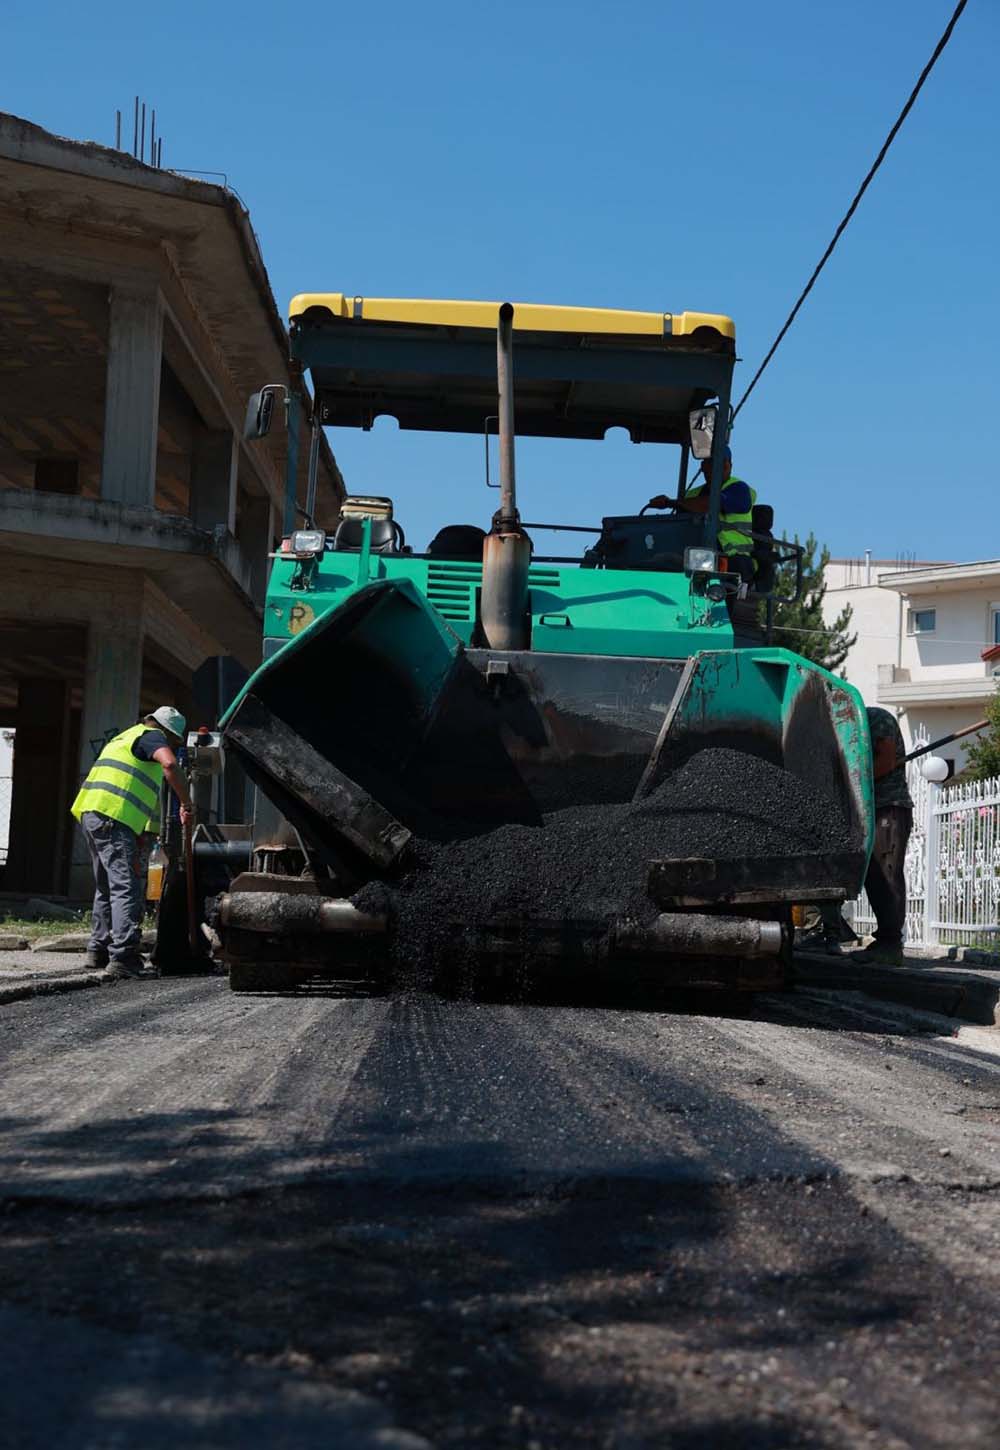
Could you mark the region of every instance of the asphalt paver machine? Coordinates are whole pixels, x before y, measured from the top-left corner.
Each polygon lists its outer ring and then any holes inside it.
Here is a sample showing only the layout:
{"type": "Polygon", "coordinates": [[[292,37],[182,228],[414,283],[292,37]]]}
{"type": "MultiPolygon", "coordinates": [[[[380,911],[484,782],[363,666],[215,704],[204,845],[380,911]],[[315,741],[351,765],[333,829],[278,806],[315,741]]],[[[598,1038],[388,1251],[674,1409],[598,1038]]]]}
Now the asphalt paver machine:
{"type": "MultiPolygon", "coordinates": [[[[222,749],[241,763],[258,789],[250,838],[227,851],[203,841],[193,887],[201,936],[227,964],[233,990],[284,988],[319,974],[386,961],[395,927],[392,912],[354,904],[365,882],[398,880],[416,839],[473,840],[509,823],[541,826],[563,808],[639,801],[695,753],[716,746],[777,765],[828,801],[846,825],[837,850],[761,854],[745,821],[732,820],[732,837],[746,847],[710,855],[677,854],[668,838],[644,865],[640,889],[654,910],[639,927],[595,880],[595,910],[580,921],[455,922],[502,959],[541,943],[563,963],[645,961],[668,981],[773,987],[788,964],[791,903],[840,901],[855,894],[863,882],[873,831],[870,748],[862,701],[854,689],[802,657],[768,645],[755,620],[773,589],[775,559],[801,560],[796,546],[772,539],[768,509],[754,512],[755,587],[730,570],[717,545],[735,349],[735,326],[722,315],[309,295],[294,298],[289,322],[292,363],[310,375],[314,398],[308,492],[302,519],[288,520],[266,594],[262,663],[220,722],[222,749]],[[332,532],[313,523],[320,427],[369,428],[383,414],[403,429],[497,436],[500,483],[494,517],[447,526],[419,553],[407,542],[391,492],[347,498],[332,532]],[[602,440],[609,428],[625,428],[634,443],[676,449],[680,497],[695,458],[713,460],[707,510],[610,514],[593,526],[574,558],[544,553],[545,534],[566,524],[523,521],[516,488],[515,437],[602,440]]],[[[181,885],[164,899],[164,971],[184,958],[181,885]]],[[[266,387],[249,402],[247,436],[261,438],[279,417],[283,389],[266,387]]],[[[607,494],[617,500],[628,480],[615,476],[607,494]]]]}

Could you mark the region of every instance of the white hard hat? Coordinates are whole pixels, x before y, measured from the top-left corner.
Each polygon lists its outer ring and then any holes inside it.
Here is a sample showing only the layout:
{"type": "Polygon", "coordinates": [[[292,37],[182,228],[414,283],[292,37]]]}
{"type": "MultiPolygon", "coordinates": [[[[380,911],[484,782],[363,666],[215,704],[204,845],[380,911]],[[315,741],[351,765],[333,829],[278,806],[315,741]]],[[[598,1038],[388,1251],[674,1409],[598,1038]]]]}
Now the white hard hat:
{"type": "Polygon", "coordinates": [[[180,740],[184,739],[186,728],[186,719],[175,707],[164,705],[154,710],[149,718],[154,719],[160,726],[180,740]]]}

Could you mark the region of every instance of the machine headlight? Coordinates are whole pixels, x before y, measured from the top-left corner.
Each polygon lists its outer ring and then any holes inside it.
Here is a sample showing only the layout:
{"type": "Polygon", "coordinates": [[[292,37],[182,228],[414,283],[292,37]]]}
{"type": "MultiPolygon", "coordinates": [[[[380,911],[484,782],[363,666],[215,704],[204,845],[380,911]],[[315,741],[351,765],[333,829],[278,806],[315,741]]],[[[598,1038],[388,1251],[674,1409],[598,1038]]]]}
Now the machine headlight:
{"type": "Polygon", "coordinates": [[[288,552],[298,558],[307,558],[312,557],[323,552],[326,540],[325,530],[299,530],[292,533],[288,541],[288,552]]]}
{"type": "Polygon", "coordinates": [[[696,547],[687,547],[684,554],[684,563],[685,571],[689,573],[719,573],[719,567],[716,553],[711,549],[696,547]]]}

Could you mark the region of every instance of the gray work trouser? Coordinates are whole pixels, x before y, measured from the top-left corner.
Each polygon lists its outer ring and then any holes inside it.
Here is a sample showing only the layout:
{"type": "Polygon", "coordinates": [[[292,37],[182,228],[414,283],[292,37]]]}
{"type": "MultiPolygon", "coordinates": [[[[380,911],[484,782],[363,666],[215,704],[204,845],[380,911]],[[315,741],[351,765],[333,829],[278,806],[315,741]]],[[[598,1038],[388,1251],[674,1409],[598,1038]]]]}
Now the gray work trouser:
{"type": "Polygon", "coordinates": [[[85,812],[80,822],[90,854],[95,878],[93,917],[89,951],[99,957],[107,955],[111,962],[134,966],[139,962],[145,901],[145,878],[142,870],[143,842],[130,828],[96,812],[85,812]]]}
{"type": "Polygon", "coordinates": [[[911,808],[895,804],[876,808],[876,826],[873,850],[865,882],[865,888],[877,922],[876,939],[881,945],[902,946],[905,929],[907,899],[906,895],[905,864],[907,846],[912,827],[913,812],[911,808]]]}

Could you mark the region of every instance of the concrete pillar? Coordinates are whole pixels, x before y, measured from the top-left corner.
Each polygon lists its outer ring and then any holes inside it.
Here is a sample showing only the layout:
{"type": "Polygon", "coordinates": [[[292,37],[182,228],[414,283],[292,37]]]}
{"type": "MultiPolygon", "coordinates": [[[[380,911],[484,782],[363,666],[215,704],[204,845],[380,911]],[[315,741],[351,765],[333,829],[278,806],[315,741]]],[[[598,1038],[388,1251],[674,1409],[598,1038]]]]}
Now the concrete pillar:
{"type": "MultiPolygon", "coordinates": [[[[234,658],[227,656],[215,656],[206,660],[194,673],[195,714],[199,720],[214,725],[236,697],[248,678],[248,671],[234,658]]],[[[251,789],[243,768],[236,756],[230,753],[227,757],[222,777],[216,780],[212,808],[220,822],[237,823],[249,821],[248,800],[251,789]]]]}
{"type": "Polygon", "coordinates": [[[272,505],[267,497],[245,495],[241,503],[238,537],[241,549],[250,566],[250,595],[255,604],[263,606],[270,566],[268,557],[272,544],[272,505]]]}
{"type": "Polygon", "coordinates": [[[76,784],[68,760],[72,735],[70,719],[70,682],[62,680],[25,678],[18,681],[17,729],[12,789],[8,858],[4,874],[4,890],[43,894],[62,894],[65,887],[63,851],[70,823],[68,811],[76,784]]]}
{"type": "Polygon", "coordinates": [[[199,428],[196,433],[191,463],[191,520],[197,526],[210,531],[222,523],[232,535],[236,526],[238,450],[237,440],[231,431],[199,428]]]}
{"type": "Polygon", "coordinates": [[[140,288],[115,286],[111,291],[101,489],[101,498],[135,506],[154,507],[163,329],[163,303],[157,286],[140,288]]]}
{"type": "MultiPolygon", "coordinates": [[[[143,642],[142,609],[133,601],[123,602],[120,620],[114,627],[92,623],[88,629],[87,659],[76,785],[86,776],[107,740],[136,722],[139,709],[143,642]]],[[[73,846],[69,890],[70,895],[86,898],[93,887],[89,857],[81,833],[77,829],[73,846]]]]}

